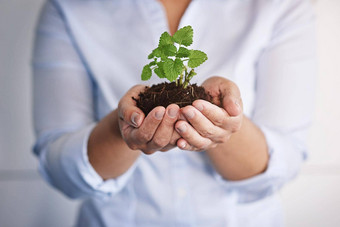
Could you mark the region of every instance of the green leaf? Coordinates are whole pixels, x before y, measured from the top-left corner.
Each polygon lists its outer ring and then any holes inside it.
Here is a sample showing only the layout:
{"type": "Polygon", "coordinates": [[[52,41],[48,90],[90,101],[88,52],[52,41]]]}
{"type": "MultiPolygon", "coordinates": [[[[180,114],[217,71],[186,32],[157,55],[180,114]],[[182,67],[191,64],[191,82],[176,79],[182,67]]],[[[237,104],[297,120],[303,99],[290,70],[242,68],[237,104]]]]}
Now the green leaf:
{"type": "Polygon", "coordinates": [[[153,53],[153,52],[148,55],[148,59],[151,59],[155,57],[153,53]]]}
{"type": "Polygon", "coordinates": [[[177,58],[175,60],[171,59],[166,59],[164,63],[164,70],[166,78],[171,82],[177,79],[177,78],[180,74],[181,73],[184,66],[183,61],[177,58]]]}
{"type": "Polygon", "coordinates": [[[200,65],[209,58],[207,56],[204,52],[197,50],[190,50],[190,54],[188,64],[189,67],[192,68],[198,67],[200,65]]]}
{"type": "Polygon", "coordinates": [[[164,62],[158,62],[157,65],[158,66],[154,71],[159,78],[166,78],[164,71],[164,62]]]}
{"type": "Polygon", "coordinates": [[[158,63],[155,61],[153,61],[148,64],[150,67],[156,65],[158,63]]]}
{"type": "Polygon", "coordinates": [[[148,59],[152,59],[152,58],[156,57],[155,54],[155,52],[157,48],[155,49],[148,55],[148,59]]]}
{"type": "Polygon", "coordinates": [[[177,51],[177,48],[172,44],[167,44],[169,45],[165,45],[161,47],[159,47],[165,56],[166,54],[167,58],[169,56],[175,56],[177,51]]]}
{"type": "Polygon", "coordinates": [[[164,32],[160,37],[159,44],[158,46],[160,47],[166,45],[173,44],[174,42],[172,37],[168,32],[164,32]]]}
{"type": "Polygon", "coordinates": [[[190,52],[187,48],[181,47],[180,47],[177,53],[176,57],[182,58],[185,57],[189,57],[190,53],[190,52]]]}
{"type": "Polygon", "coordinates": [[[151,59],[157,57],[156,55],[160,55],[161,52],[160,51],[158,48],[156,48],[148,55],[148,59],[151,59]]]}
{"type": "Polygon", "coordinates": [[[188,84],[190,79],[197,74],[192,70],[197,67],[207,60],[207,56],[204,52],[197,50],[190,50],[185,47],[192,45],[193,39],[193,30],[191,26],[186,26],[178,30],[172,37],[168,32],[162,33],[158,43],[158,47],[153,50],[148,56],[150,60],[149,64],[144,66],[141,77],[142,77],[142,80],[150,80],[153,71],[159,78],[167,78],[171,82],[177,79],[180,74],[182,78],[185,71],[185,84],[188,84]],[[191,68],[189,75],[187,72],[187,67],[191,68]],[[183,61],[188,61],[187,65],[184,66],[183,61]]]}
{"type": "Polygon", "coordinates": [[[141,78],[141,79],[145,81],[150,79],[152,74],[152,73],[151,69],[149,65],[145,65],[142,71],[141,78]]]}
{"type": "Polygon", "coordinates": [[[153,53],[149,54],[148,59],[151,59],[155,57],[162,57],[162,53],[163,54],[160,48],[156,48],[151,52],[153,53]]]}
{"type": "Polygon", "coordinates": [[[173,35],[173,39],[176,43],[181,44],[185,46],[190,46],[192,44],[193,40],[193,30],[191,26],[186,26],[180,29],[173,35]]]}

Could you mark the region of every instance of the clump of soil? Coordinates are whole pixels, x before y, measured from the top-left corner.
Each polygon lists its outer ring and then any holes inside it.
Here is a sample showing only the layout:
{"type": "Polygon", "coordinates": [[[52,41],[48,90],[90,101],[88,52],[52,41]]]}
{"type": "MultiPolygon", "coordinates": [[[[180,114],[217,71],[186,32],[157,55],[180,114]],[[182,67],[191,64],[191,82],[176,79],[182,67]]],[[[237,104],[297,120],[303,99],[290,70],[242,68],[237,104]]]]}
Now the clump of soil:
{"type": "Polygon", "coordinates": [[[197,99],[202,99],[211,102],[213,98],[206,92],[204,88],[195,84],[189,85],[185,88],[181,86],[177,86],[175,82],[169,83],[165,82],[159,84],[153,85],[150,87],[146,87],[145,91],[140,93],[138,98],[131,97],[136,101],[137,106],[144,112],[145,116],[154,108],[158,106],[162,106],[166,108],[169,104],[177,104],[180,108],[185,106],[190,105],[197,99]]]}

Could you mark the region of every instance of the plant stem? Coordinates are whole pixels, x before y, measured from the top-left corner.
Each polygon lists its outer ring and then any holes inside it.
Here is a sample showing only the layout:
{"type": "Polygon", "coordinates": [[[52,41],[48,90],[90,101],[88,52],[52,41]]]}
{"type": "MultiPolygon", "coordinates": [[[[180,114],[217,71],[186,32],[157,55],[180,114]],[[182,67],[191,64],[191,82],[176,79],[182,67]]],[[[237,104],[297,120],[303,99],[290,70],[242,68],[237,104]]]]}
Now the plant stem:
{"type": "Polygon", "coordinates": [[[183,77],[183,71],[177,81],[179,82],[175,85],[179,86],[178,85],[182,86],[183,82],[182,83],[183,77]]]}
{"type": "Polygon", "coordinates": [[[197,73],[193,70],[195,69],[191,69],[191,70],[187,76],[186,74],[185,80],[183,86],[185,89],[187,87],[189,83],[193,76],[195,76],[197,73]]]}
{"type": "Polygon", "coordinates": [[[183,70],[185,74],[184,79],[182,75],[181,79],[181,83],[182,87],[184,87],[183,84],[184,84],[186,80],[188,75],[187,69],[186,65],[184,69],[185,70],[183,70]]]}

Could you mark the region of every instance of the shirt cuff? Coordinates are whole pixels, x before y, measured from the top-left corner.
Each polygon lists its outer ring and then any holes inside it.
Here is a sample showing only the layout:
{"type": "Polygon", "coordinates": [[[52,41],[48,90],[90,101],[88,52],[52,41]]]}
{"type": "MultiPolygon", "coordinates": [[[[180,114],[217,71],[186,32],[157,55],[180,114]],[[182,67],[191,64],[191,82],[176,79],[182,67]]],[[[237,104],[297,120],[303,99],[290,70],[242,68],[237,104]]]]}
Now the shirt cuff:
{"type": "Polygon", "coordinates": [[[99,198],[109,197],[117,193],[124,188],[134,171],[137,165],[137,161],[123,174],[117,178],[104,181],[95,170],[90,163],[87,153],[87,146],[89,137],[96,123],[94,123],[78,131],[70,133],[65,133],[57,139],[49,144],[47,148],[40,154],[40,170],[44,178],[50,183],[71,198],[91,197],[95,196],[99,198]]]}
{"type": "Polygon", "coordinates": [[[103,180],[101,176],[97,173],[89,161],[88,154],[87,146],[89,137],[95,125],[95,124],[90,127],[86,134],[82,143],[82,151],[79,157],[75,157],[77,161],[77,159],[82,160],[78,163],[78,167],[82,177],[89,186],[94,190],[105,194],[110,196],[119,192],[126,184],[135,170],[137,161],[123,174],[115,179],[103,180]]]}
{"type": "Polygon", "coordinates": [[[214,176],[219,183],[229,191],[234,191],[238,196],[238,200],[240,203],[253,202],[264,198],[271,195],[279,189],[287,182],[296,176],[303,160],[308,156],[304,145],[295,138],[289,135],[280,133],[265,127],[260,127],[265,136],[267,142],[269,155],[269,161],[266,170],[262,173],[250,178],[243,180],[233,181],[224,179],[220,174],[214,171],[214,176]]]}

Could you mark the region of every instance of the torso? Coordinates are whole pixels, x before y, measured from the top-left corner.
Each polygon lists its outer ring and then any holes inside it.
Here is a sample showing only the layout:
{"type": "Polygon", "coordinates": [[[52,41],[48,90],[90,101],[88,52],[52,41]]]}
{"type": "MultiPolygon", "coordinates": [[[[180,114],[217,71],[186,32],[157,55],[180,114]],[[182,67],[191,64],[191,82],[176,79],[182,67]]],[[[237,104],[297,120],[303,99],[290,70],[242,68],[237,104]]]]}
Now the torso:
{"type": "MultiPolygon", "coordinates": [[[[159,37],[164,31],[174,34],[178,28],[190,24],[194,29],[194,45],[190,48],[202,50],[208,54],[209,61],[197,69],[198,76],[194,77],[192,81],[199,84],[212,75],[224,76],[238,84],[242,94],[245,114],[249,116],[252,112],[255,94],[255,64],[258,56],[271,34],[270,23],[264,23],[269,18],[272,8],[258,0],[258,10],[254,10],[254,1],[190,1],[186,0],[102,1],[58,0],[62,6],[70,31],[82,57],[87,63],[96,86],[94,90],[96,118],[100,119],[117,107],[120,98],[129,88],[141,82],[140,77],[141,70],[148,61],[147,56],[158,43],[159,37]]],[[[280,222],[275,215],[277,204],[272,201],[256,204],[256,208],[237,204],[237,194],[230,193],[215,177],[215,172],[204,153],[184,152],[175,148],[172,152],[159,152],[151,156],[142,156],[125,186],[113,196],[105,199],[91,199],[83,204],[79,219],[85,222],[90,219],[103,225],[148,227],[153,226],[227,226],[233,219],[240,220],[261,211],[261,215],[257,215],[242,226],[278,226],[280,222]],[[275,221],[275,225],[262,224],[268,219],[275,221]]],[[[155,84],[161,81],[154,75],[146,84],[155,84]]],[[[81,226],[90,226],[85,223],[77,223],[81,226]]]]}

